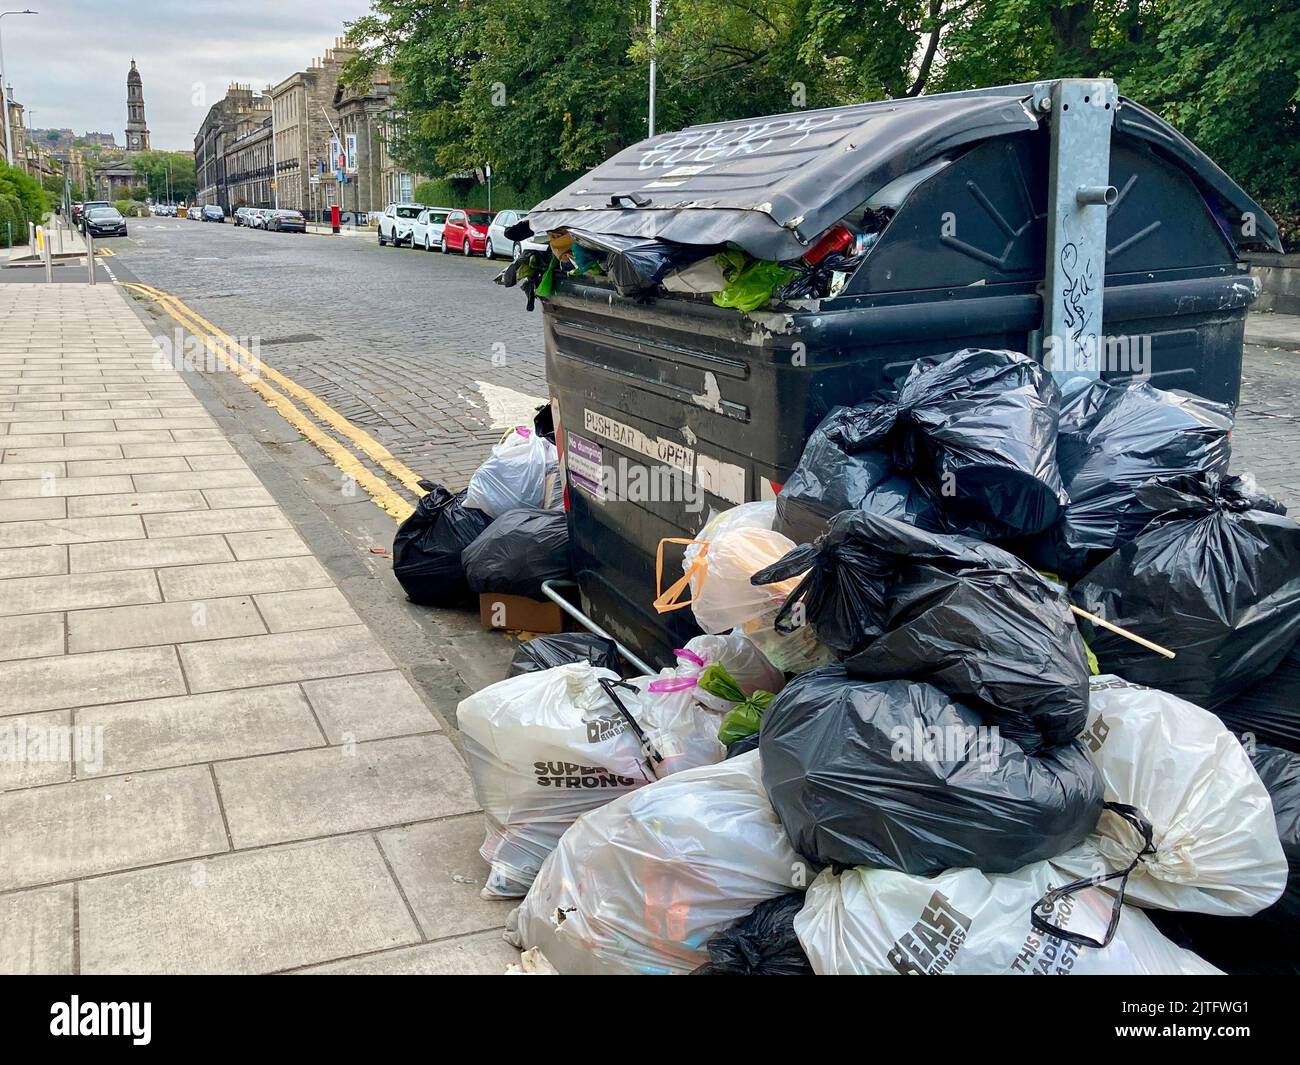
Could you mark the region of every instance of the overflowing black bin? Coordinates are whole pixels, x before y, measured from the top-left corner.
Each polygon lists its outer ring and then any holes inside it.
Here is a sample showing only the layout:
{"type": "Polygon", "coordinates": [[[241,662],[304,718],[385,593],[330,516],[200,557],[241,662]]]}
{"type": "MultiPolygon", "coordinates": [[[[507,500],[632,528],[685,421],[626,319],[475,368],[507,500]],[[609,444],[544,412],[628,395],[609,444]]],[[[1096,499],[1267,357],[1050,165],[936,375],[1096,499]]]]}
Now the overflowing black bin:
{"type": "MultiPolygon", "coordinates": [[[[544,305],[547,370],[565,460],[572,555],[585,607],[595,621],[647,658],[665,661],[695,630],[688,611],[660,615],[653,610],[656,548],[662,538],[692,536],[713,510],[774,496],[796,465],[809,434],[833,407],[861,401],[904,374],[916,358],[973,347],[1038,353],[1041,343],[1051,136],[1046,119],[1032,106],[1034,86],[1020,85],[706,125],[659,136],[626,149],[532,211],[535,231],[566,229],[700,245],[733,245],[760,259],[787,261],[803,255],[836,220],[863,205],[891,213],[886,226],[836,297],[774,304],[746,315],[691,294],[621,295],[599,278],[559,277],[544,305]],[[617,470],[614,483],[665,484],[676,470],[700,493],[642,491],[633,500],[612,495],[600,469],[617,470]]],[[[1245,316],[1258,291],[1240,254],[1250,245],[1278,247],[1276,229],[1266,214],[1202,152],[1147,109],[1121,97],[1111,133],[1110,180],[1119,195],[1108,210],[1102,333],[1137,338],[1131,366],[1122,359],[1102,376],[1121,379],[1140,369],[1138,344],[1147,344],[1151,382],[1234,405],[1238,397],[1245,316]]]]}

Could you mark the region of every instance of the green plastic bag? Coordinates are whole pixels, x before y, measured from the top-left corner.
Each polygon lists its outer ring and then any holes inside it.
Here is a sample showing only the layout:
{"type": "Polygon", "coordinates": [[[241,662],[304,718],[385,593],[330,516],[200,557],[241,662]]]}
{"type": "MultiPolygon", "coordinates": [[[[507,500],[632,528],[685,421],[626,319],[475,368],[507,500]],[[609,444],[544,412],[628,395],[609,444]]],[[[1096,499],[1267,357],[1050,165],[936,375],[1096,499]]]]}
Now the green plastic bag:
{"type": "Polygon", "coordinates": [[[712,663],[702,672],[697,682],[697,686],[714,695],[738,704],[723,716],[719,731],[719,741],[725,745],[729,745],[737,740],[758,732],[763,715],[774,698],[774,693],[759,690],[747,698],[721,663],[712,663]]]}
{"type": "Polygon", "coordinates": [[[798,272],[771,261],[753,259],[733,274],[736,266],[734,252],[724,252],[717,257],[729,282],[726,288],[713,294],[712,301],[716,306],[733,308],[746,312],[755,310],[767,303],[771,298],[775,289],[791,280],[798,272]]]}
{"type": "Polygon", "coordinates": [[[540,297],[548,297],[552,295],[554,283],[554,271],[556,260],[552,257],[536,287],[535,294],[540,297]]]}

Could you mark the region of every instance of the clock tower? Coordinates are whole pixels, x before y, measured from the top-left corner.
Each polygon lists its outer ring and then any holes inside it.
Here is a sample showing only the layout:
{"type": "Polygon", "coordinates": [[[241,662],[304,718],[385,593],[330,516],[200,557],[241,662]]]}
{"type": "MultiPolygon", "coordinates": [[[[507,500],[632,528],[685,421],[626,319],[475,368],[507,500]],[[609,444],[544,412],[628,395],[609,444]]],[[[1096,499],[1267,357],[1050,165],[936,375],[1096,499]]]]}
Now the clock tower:
{"type": "Polygon", "coordinates": [[[148,130],[145,117],[145,107],[141,77],[133,58],[127,78],[127,91],[128,119],[126,128],[127,152],[148,151],[150,147],[148,130]]]}

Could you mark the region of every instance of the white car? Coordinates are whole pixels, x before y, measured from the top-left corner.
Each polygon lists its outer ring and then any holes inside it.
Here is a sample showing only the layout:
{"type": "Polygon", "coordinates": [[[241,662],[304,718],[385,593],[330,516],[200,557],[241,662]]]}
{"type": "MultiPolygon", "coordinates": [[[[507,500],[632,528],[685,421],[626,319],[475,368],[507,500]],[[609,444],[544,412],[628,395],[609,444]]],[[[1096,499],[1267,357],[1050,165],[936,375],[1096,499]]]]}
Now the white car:
{"type": "Polygon", "coordinates": [[[451,209],[430,207],[422,209],[413,222],[411,228],[411,246],[430,252],[440,247],[444,224],[451,209]]]}
{"type": "Polygon", "coordinates": [[[516,260],[525,252],[534,250],[544,252],[548,250],[549,243],[545,235],[535,235],[520,241],[512,241],[504,235],[504,230],[518,222],[527,219],[528,212],[512,210],[499,211],[493,218],[487,232],[486,257],[490,259],[499,254],[516,260]]]}
{"type": "Polygon", "coordinates": [[[378,241],[381,246],[390,243],[396,246],[411,242],[413,224],[423,209],[423,205],[406,203],[395,203],[388,206],[378,220],[378,241]]]}

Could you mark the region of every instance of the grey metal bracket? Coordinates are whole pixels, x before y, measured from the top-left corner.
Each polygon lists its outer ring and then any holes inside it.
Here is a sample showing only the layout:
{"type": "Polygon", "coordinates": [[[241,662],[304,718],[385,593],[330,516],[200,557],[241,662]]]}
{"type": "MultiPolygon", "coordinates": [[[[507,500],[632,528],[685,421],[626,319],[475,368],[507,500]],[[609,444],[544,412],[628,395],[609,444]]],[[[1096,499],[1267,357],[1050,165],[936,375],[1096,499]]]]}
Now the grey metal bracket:
{"type": "Polygon", "coordinates": [[[1109,183],[1110,140],[1119,93],[1110,79],[1070,79],[1035,84],[1032,104],[1039,113],[1050,117],[1051,131],[1046,254],[1043,297],[1042,359],[1058,381],[1076,377],[1099,378],[1105,348],[1102,328],[1108,207],[1118,200],[1118,190],[1109,183]]]}

